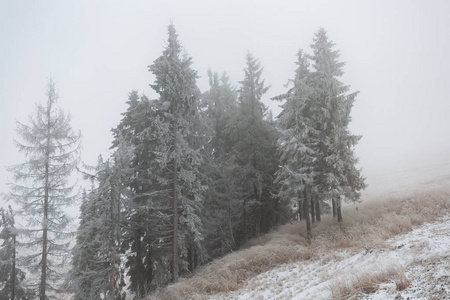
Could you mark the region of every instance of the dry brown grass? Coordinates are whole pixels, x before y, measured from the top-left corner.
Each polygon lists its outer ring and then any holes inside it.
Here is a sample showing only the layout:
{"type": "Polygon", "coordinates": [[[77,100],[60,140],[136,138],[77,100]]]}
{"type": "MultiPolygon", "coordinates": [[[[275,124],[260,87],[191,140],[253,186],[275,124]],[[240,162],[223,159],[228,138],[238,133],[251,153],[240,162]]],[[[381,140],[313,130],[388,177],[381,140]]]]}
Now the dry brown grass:
{"type": "MultiPolygon", "coordinates": [[[[163,300],[182,299],[202,300],[213,294],[238,290],[248,279],[282,264],[297,261],[316,259],[328,260],[334,257],[335,250],[345,248],[356,251],[366,248],[382,247],[385,240],[398,234],[410,231],[413,226],[432,221],[450,212],[450,186],[446,186],[399,197],[388,197],[368,200],[360,206],[358,211],[349,206],[343,210],[344,222],[340,225],[330,216],[324,216],[321,222],[313,226],[313,239],[311,245],[307,244],[305,226],[303,222],[299,222],[282,226],[276,230],[251,241],[240,251],[232,253],[220,259],[214,261],[198,269],[192,277],[184,279],[146,298],[163,300]]],[[[396,275],[388,270],[375,275],[367,274],[366,276],[374,276],[379,279],[371,279],[367,278],[363,281],[383,282],[396,275]]],[[[356,288],[352,282],[352,289],[364,290],[365,286],[356,288]]],[[[398,286],[402,286],[400,279],[398,286]]]]}
{"type": "Polygon", "coordinates": [[[331,287],[331,291],[332,299],[357,299],[364,295],[373,293],[377,291],[381,283],[394,282],[396,286],[396,290],[399,291],[403,290],[409,286],[410,280],[405,275],[402,266],[391,266],[391,267],[379,270],[372,270],[369,272],[365,272],[356,276],[334,281],[331,287]]]}

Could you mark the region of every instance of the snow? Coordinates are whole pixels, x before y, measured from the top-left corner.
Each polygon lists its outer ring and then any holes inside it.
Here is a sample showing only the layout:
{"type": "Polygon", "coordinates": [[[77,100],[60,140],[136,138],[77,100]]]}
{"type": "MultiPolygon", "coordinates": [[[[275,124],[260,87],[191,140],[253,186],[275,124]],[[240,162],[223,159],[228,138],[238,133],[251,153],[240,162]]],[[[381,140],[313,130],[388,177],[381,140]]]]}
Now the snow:
{"type": "Polygon", "coordinates": [[[249,280],[242,289],[230,293],[211,296],[210,300],[232,299],[330,299],[332,295],[332,286],[340,282],[350,282],[366,274],[392,269],[401,270],[411,282],[407,288],[401,291],[396,291],[396,285],[391,279],[378,285],[378,290],[371,295],[359,294],[357,298],[368,300],[397,299],[450,299],[450,214],[435,222],[423,225],[406,234],[400,235],[386,241],[384,248],[366,249],[359,252],[339,251],[321,259],[309,261],[301,261],[284,265],[261,274],[249,280]]]}

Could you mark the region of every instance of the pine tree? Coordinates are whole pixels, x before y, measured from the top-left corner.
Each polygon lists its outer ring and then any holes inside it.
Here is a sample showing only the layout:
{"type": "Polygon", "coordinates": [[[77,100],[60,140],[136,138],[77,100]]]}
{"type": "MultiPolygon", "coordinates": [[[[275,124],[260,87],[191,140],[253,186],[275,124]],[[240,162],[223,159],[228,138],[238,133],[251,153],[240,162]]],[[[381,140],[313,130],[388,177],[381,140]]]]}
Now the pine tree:
{"type": "Polygon", "coordinates": [[[172,215],[172,280],[177,281],[180,263],[186,270],[186,260],[179,261],[180,256],[187,259],[189,250],[201,254],[202,250],[201,242],[203,238],[203,227],[200,215],[203,205],[204,193],[206,189],[202,182],[202,175],[199,170],[202,164],[202,158],[196,144],[196,126],[199,122],[198,105],[198,100],[200,93],[196,84],[197,72],[191,69],[192,59],[181,55],[182,47],[178,40],[178,36],[173,25],[169,25],[168,30],[169,37],[167,45],[162,54],[148,69],[157,77],[151,86],[159,96],[158,103],[158,115],[168,131],[169,140],[164,141],[165,155],[160,159],[166,159],[161,167],[167,183],[163,184],[164,190],[171,189],[172,215]],[[168,169],[171,171],[170,177],[166,177],[168,169]]]}
{"type": "Polygon", "coordinates": [[[73,253],[72,268],[69,275],[69,285],[74,293],[74,300],[89,299],[100,299],[105,287],[97,282],[100,278],[106,274],[98,274],[97,269],[105,267],[97,261],[97,252],[100,247],[100,241],[97,240],[95,230],[97,227],[97,212],[92,202],[94,198],[90,195],[84,192],[82,198],[82,203],[80,209],[80,223],[77,232],[76,244],[72,250],[73,253]]]}
{"type": "Polygon", "coordinates": [[[258,235],[272,226],[274,222],[273,200],[271,196],[273,177],[277,167],[276,150],[276,142],[272,124],[265,119],[267,109],[261,101],[262,96],[268,89],[261,78],[263,70],[258,61],[249,52],[246,57],[245,79],[240,82],[241,86],[239,90],[239,110],[233,121],[234,125],[230,128],[233,141],[233,146],[236,162],[239,167],[234,175],[239,184],[238,188],[241,205],[240,232],[238,242],[240,246],[250,238],[258,235]]]}
{"type": "Polygon", "coordinates": [[[88,176],[97,183],[88,194],[84,195],[81,208],[80,223],[77,233],[77,243],[73,251],[74,255],[73,266],[70,277],[75,299],[97,299],[101,296],[105,299],[117,300],[124,299],[125,295],[122,289],[124,285],[119,253],[121,216],[122,204],[121,183],[118,176],[120,167],[109,161],[104,162],[100,155],[96,168],[90,168],[94,173],[88,176]]]}
{"type": "Polygon", "coordinates": [[[314,104],[311,99],[312,91],[310,82],[309,57],[301,49],[298,53],[297,67],[294,79],[289,81],[287,85],[293,85],[286,94],[275,97],[274,99],[287,101],[282,105],[282,111],[278,117],[278,124],[281,135],[278,141],[278,151],[280,155],[280,167],[276,174],[276,181],[279,185],[279,190],[278,195],[283,201],[285,207],[297,207],[297,213],[301,219],[305,217],[308,229],[308,236],[311,236],[309,210],[314,207],[308,202],[308,193],[311,199],[315,188],[314,175],[315,177],[314,166],[317,155],[314,146],[316,142],[316,133],[314,121],[311,117],[311,111],[314,104]]]}
{"type": "Polygon", "coordinates": [[[16,239],[19,231],[15,227],[14,214],[10,205],[8,210],[0,209],[0,239],[4,241],[0,244],[0,299],[10,299],[12,300],[17,299],[24,300],[33,298],[33,294],[22,285],[25,278],[25,274],[17,265],[16,253],[17,243],[16,239]]]}
{"type": "Polygon", "coordinates": [[[339,223],[342,221],[341,208],[341,197],[345,196],[345,200],[358,201],[360,197],[359,191],[365,188],[364,178],[356,167],[357,161],[353,149],[361,137],[351,134],[348,129],[348,125],[351,120],[350,114],[353,103],[358,92],[347,94],[349,88],[337,79],[342,76],[344,63],[338,61],[339,51],[333,50],[334,43],[329,41],[325,30],[321,28],[315,35],[312,46],[313,54],[312,58],[315,71],[311,75],[311,85],[313,89],[315,127],[318,132],[318,142],[315,149],[319,153],[316,165],[316,181],[325,198],[332,199],[336,209],[339,223]]]}
{"type": "Polygon", "coordinates": [[[150,202],[150,196],[156,188],[156,175],[152,170],[151,164],[156,158],[152,150],[156,147],[159,137],[154,129],[158,121],[155,115],[154,102],[149,100],[146,96],[139,97],[138,92],[134,91],[129,94],[128,107],[121,122],[113,131],[114,139],[112,148],[119,148],[121,143],[128,143],[131,152],[128,167],[130,171],[129,178],[121,181],[131,190],[130,200],[125,207],[123,216],[124,224],[121,249],[127,256],[128,275],[131,283],[130,288],[138,297],[144,296],[149,290],[154,277],[153,272],[154,259],[152,254],[158,246],[151,246],[157,238],[153,231],[155,227],[168,232],[167,221],[162,214],[155,214],[156,203],[150,202]]]}
{"type": "Polygon", "coordinates": [[[69,184],[70,177],[77,164],[80,134],[74,133],[70,126],[70,117],[66,115],[56,105],[58,97],[54,82],[50,80],[47,87],[47,102],[45,106],[37,105],[35,114],[29,117],[29,125],[18,123],[17,131],[22,140],[15,143],[21,153],[25,153],[26,162],[7,168],[14,176],[15,182],[10,184],[12,192],[8,196],[22,206],[22,213],[27,221],[29,230],[25,231],[30,239],[26,245],[32,249],[39,246],[40,252],[31,254],[25,257],[26,264],[36,270],[40,268],[40,281],[37,285],[40,299],[47,300],[47,290],[56,290],[48,279],[57,279],[57,273],[54,268],[62,254],[67,252],[69,234],[65,230],[71,220],[63,210],[76,199],[72,194],[74,186],[69,184]]]}
{"type": "Polygon", "coordinates": [[[235,161],[232,149],[232,139],[229,128],[233,119],[237,112],[237,92],[231,85],[230,80],[226,74],[220,76],[216,73],[208,72],[210,89],[204,93],[202,98],[203,114],[203,118],[208,125],[208,140],[204,143],[206,150],[204,157],[207,169],[205,171],[208,175],[209,181],[208,185],[209,187],[205,204],[206,215],[207,217],[205,221],[208,229],[207,246],[209,255],[213,258],[220,257],[231,251],[236,250],[237,245],[235,239],[240,217],[240,209],[236,195],[236,189],[237,183],[234,175],[235,171],[238,167],[235,161]]]}
{"type": "Polygon", "coordinates": [[[170,25],[168,29],[169,37],[167,45],[162,54],[148,69],[155,75],[155,82],[151,86],[160,97],[151,101],[145,96],[140,96],[135,92],[131,92],[128,103],[129,106],[120,124],[113,131],[115,138],[114,147],[119,136],[129,143],[133,153],[130,165],[133,174],[127,184],[133,195],[126,211],[126,220],[122,250],[127,253],[127,265],[131,283],[131,289],[139,298],[149,291],[177,279],[179,273],[188,272],[204,259],[204,248],[203,243],[204,231],[202,215],[206,181],[201,171],[203,163],[201,122],[198,105],[199,91],[196,85],[197,73],[190,68],[191,58],[181,55],[182,47],[178,41],[174,26],[170,25]]]}

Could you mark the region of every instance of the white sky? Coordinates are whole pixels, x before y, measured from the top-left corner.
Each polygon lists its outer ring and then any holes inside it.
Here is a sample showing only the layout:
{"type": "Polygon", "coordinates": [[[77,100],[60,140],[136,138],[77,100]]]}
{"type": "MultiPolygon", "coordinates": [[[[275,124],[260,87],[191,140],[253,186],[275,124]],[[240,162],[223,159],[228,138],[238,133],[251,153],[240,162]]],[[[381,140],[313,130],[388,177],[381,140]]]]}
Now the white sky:
{"type": "Polygon", "coordinates": [[[245,54],[249,49],[261,62],[264,69],[263,77],[272,87],[264,97],[267,104],[278,112],[278,103],[271,103],[270,98],[286,91],[283,86],[294,73],[297,49],[302,48],[309,53],[314,33],[323,26],[341,54],[341,61],[345,61],[343,82],[351,86],[351,91],[360,91],[353,112],[352,132],[364,136],[356,149],[364,173],[370,182],[371,175],[397,165],[431,163],[450,159],[450,80],[450,1],[315,1],[242,1],[12,1],[0,0],[0,140],[0,192],[8,192],[6,184],[8,175],[3,167],[23,161],[13,144],[16,121],[27,122],[27,116],[35,110],[34,103],[45,102],[45,90],[48,78],[52,76],[56,82],[60,97],[59,104],[72,115],[72,127],[83,132],[83,162],[94,164],[99,154],[107,155],[111,140],[110,129],[119,123],[129,92],[134,89],[154,97],[149,85],[154,80],[146,68],[161,54],[167,35],[167,25],[173,20],[181,42],[194,62],[194,67],[201,77],[197,83],[203,92],[207,89],[207,68],[220,72],[226,71],[234,82],[242,80],[245,54]]]}

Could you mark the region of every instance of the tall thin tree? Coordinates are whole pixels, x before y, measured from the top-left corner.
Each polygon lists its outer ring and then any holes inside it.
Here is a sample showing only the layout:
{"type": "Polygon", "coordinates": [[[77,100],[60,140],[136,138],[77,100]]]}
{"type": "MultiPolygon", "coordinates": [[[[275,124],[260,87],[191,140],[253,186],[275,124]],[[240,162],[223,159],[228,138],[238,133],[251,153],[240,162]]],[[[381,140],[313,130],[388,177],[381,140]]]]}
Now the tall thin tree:
{"type": "Polygon", "coordinates": [[[316,133],[313,120],[311,116],[311,111],[314,104],[311,100],[312,90],[310,83],[309,56],[299,49],[298,55],[297,66],[294,79],[290,80],[286,86],[292,86],[287,92],[273,99],[286,102],[282,104],[282,110],[278,118],[278,124],[280,135],[278,142],[278,151],[280,155],[280,167],[276,174],[276,181],[279,185],[279,189],[278,194],[286,207],[297,207],[297,214],[305,218],[307,222],[308,234],[310,234],[310,218],[309,209],[313,207],[307,202],[307,198],[313,199],[312,195],[307,196],[313,192],[315,188],[314,175],[315,177],[315,168],[314,164],[317,156],[314,146],[316,142],[316,133]]]}
{"type": "Polygon", "coordinates": [[[333,49],[334,43],[329,40],[325,30],[321,27],[315,35],[311,47],[313,51],[312,59],[314,70],[311,75],[311,84],[313,91],[315,127],[318,132],[318,139],[315,148],[318,155],[316,163],[316,179],[323,196],[333,201],[333,214],[337,214],[338,222],[342,222],[341,203],[342,198],[348,201],[358,201],[360,197],[360,191],[365,188],[365,179],[356,165],[358,161],[354,152],[354,147],[362,136],[352,135],[348,128],[351,119],[350,112],[358,92],[347,94],[349,87],[343,84],[339,79],[343,74],[344,63],[339,61],[339,51],[333,49]]]}
{"type": "Polygon", "coordinates": [[[47,300],[47,290],[56,290],[55,286],[47,280],[51,277],[56,278],[57,273],[53,267],[63,253],[67,252],[70,233],[65,231],[71,220],[64,209],[76,199],[73,193],[74,186],[71,182],[71,175],[78,162],[78,155],[80,147],[80,134],[73,131],[70,125],[70,116],[65,114],[57,105],[58,95],[53,81],[49,80],[47,87],[47,101],[45,105],[37,104],[35,114],[31,115],[28,124],[18,123],[17,130],[20,140],[16,140],[15,144],[25,156],[25,162],[7,168],[13,174],[14,182],[10,184],[11,192],[8,197],[14,200],[23,208],[20,212],[28,222],[27,233],[30,239],[26,245],[32,249],[39,246],[41,250],[25,257],[28,265],[40,270],[40,281],[38,285],[39,300],[47,300]]]}
{"type": "Polygon", "coordinates": [[[151,86],[159,96],[157,103],[159,117],[163,126],[167,125],[170,141],[164,142],[168,147],[164,157],[169,159],[163,169],[167,172],[167,167],[170,167],[171,178],[165,178],[171,183],[172,217],[172,279],[176,282],[179,272],[180,256],[187,257],[188,248],[194,247],[199,254],[202,248],[199,243],[203,238],[203,227],[200,215],[206,187],[203,183],[200,169],[202,158],[199,151],[201,147],[196,141],[199,123],[198,102],[200,92],[196,84],[197,74],[191,67],[192,59],[186,55],[182,55],[182,47],[178,39],[178,35],[173,24],[168,26],[168,39],[167,44],[161,56],[148,68],[155,76],[155,82],[151,86]]]}
{"type": "Polygon", "coordinates": [[[259,235],[263,228],[265,232],[272,224],[273,209],[268,213],[267,207],[273,207],[273,200],[271,196],[273,177],[277,167],[276,150],[276,141],[274,137],[273,124],[266,119],[267,108],[262,101],[262,97],[269,88],[261,77],[263,71],[260,62],[249,52],[246,56],[246,67],[244,71],[244,78],[240,83],[238,109],[236,116],[231,121],[229,128],[233,144],[233,149],[236,162],[239,167],[235,175],[239,183],[238,189],[240,193],[239,198],[241,202],[241,222],[238,243],[243,245],[249,238],[259,235]]]}

